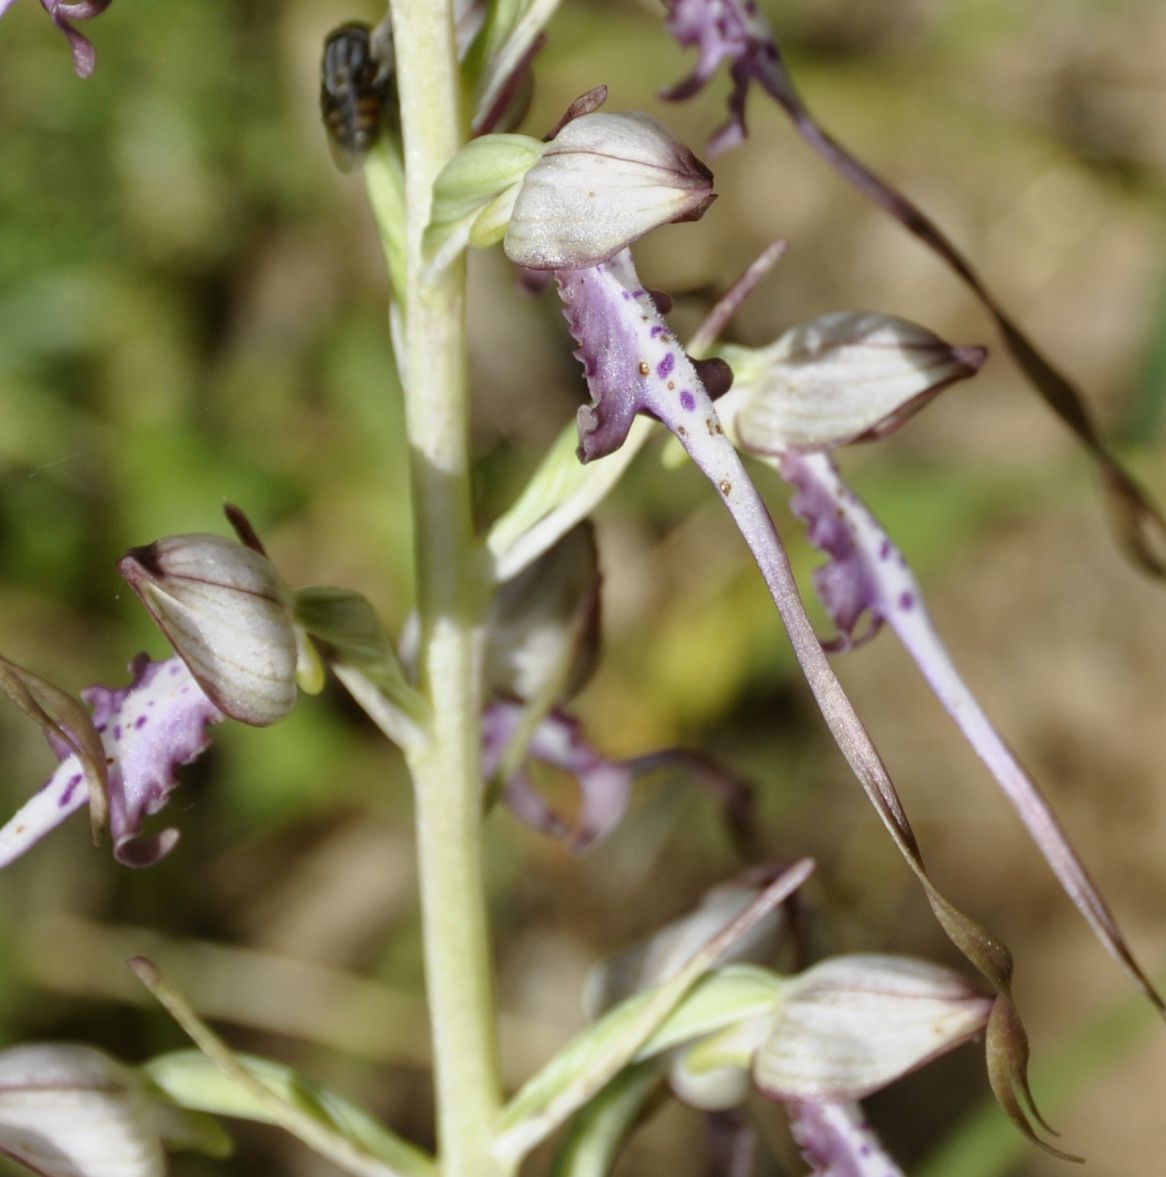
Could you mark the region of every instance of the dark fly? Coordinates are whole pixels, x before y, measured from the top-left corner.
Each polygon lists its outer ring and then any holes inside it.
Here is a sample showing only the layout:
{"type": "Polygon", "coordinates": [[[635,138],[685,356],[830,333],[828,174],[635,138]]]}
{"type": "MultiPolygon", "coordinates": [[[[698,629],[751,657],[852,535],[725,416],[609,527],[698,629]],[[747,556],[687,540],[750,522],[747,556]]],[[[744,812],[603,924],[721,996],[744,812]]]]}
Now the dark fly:
{"type": "Polygon", "coordinates": [[[350,171],[361,163],[378,138],[392,87],[391,40],[363,23],[351,22],[332,31],[325,40],[321,69],[320,108],[334,157],[341,170],[350,171]]]}

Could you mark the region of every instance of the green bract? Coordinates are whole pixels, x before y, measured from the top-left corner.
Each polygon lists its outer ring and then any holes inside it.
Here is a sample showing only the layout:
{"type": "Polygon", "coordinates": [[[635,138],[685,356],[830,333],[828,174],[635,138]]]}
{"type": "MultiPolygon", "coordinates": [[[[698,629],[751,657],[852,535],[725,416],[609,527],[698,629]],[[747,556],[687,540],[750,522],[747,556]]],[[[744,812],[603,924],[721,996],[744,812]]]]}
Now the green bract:
{"type": "Polygon", "coordinates": [[[496,243],[505,234],[511,208],[523,178],[542,156],[546,145],[528,136],[517,134],[492,134],[470,141],[445,165],[435,181],[430,220],[425,232],[423,249],[432,272],[439,273],[469,242],[481,248],[496,243]]]}

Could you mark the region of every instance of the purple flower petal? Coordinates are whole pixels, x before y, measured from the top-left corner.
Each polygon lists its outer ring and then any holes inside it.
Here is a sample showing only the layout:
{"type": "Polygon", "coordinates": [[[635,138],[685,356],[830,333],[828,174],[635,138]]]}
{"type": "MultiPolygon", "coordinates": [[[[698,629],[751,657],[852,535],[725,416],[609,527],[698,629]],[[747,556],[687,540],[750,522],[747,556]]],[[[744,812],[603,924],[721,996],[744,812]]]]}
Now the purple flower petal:
{"type": "MultiPolygon", "coordinates": [[[[586,462],[613,452],[622,444],[638,411],[659,417],[682,441],[691,433],[720,431],[702,375],[677,342],[659,312],[651,293],[641,285],[626,249],[603,264],[585,270],[558,270],[556,274],[571,334],[581,345],[575,356],[582,362],[593,403],[579,409],[580,460],[586,462]],[[700,401],[709,407],[703,415],[697,411],[700,401]]],[[[722,361],[705,361],[701,367],[719,388],[726,387],[732,375],[722,361]]]]}
{"type": "Polygon", "coordinates": [[[812,1177],[903,1177],[903,1171],[887,1156],[856,1104],[834,1103],[802,1103],[788,1106],[792,1133],[806,1162],[812,1166],[812,1177]]]}
{"type": "Polygon", "coordinates": [[[97,16],[107,8],[113,0],[79,0],[73,3],[64,3],[59,0],[41,0],[42,6],[59,29],[64,32],[70,43],[75,71],[80,78],[88,78],[95,68],[95,53],[91,42],[70,23],[74,20],[87,20],[97,16]]]}
{"type": "MultiPolygon", "coordinates": [[[[577,854],[591,850],[611,835],[626,815],[634,782],[645,775],[666,770],[679,771],[720,800],[731,839],[744,856],[755,856],[756,848],[752,820],[752,788],[700,754],[681,748],[668,748],[624,760],[607,759],[587,742],[577,719],[557,709],[542,719],[529,737],[525,759],[550,766],[576,778],[581,794],[580,809],[574,823],[553,808],[533,784],[524,766],[504,781],[502,798],[515,817],[531,828],[554,838],[569,838],[568,849],[577,854]]],[[[483,775],[488,780],[502,769],[506,751],[529,717],[523,704],[502,699],[491,704],[483,714],[483,775]]]]}
{"type": "Polygon", "coordinates": [[[780,459],[779,472],[796,489],[792,510],[806,522],[809,539],[831,559],[813,575],[817,591],[839,630],[838,648],[851,647],[853,631],[864,611],[873,619],[867,637],[885,622],[893,628],[933,690],[1003,790],[1065,890],[1103,944],[1158,1008],[1164,1003],[1132,955],[1118,925],[1039,788],[1009,748],[958,673],[927,612],[918,583],[903,556],[868,509],[845,484],[829,455],[786,452],[780,459]]]}
{"type": "Polygon", "coordinates": [[[729,61],[733,87],[729,97],[730,119],[714,135],[710,143],[710,154],[714,155],[742,142],[746,134],[744,111],[749,83],[755,79],[763,83],[771,74],[777,51],[768,25],[753,0],[671,0],[666,21],[668,30],[682,47],[697,47],[697,63],[688,78],[663,92],[661,96],[669,100],[683,100],[693,96],[706,85],[722,61],[729,61]]]}
{"type": "MultiPolygon", "coordinates": [[[[130,665],[134,680],[127,688],[90,687],[81,694],[92,709],[94,721],[105,748],[108,762],[110,822],[115,857],[126,866],[141,867],[151,865],[169,853],[178,839],[178,830],[167,829],[154,836],[140,836],[145,817],[161,810],[177,783],[173,770],[194,760],[208,746],[207,726],[225,717],[203,693],[179,657],[155,664],[140,654],[130,665]]],[[[46,785],[0,830],[0,867],[7,865],[88,801],[88,791],[77,755],[59,746],[55,747],[62,761],[46,785]]]]}
{"type": "MultiPolygon", "coordinates": [[[[527,748],[527,758],[554,767],[575,777],[582,793],[579,816],[573,825],[544,801],[522,770],[504,784],[504,800],[515,816],[531,827],[554,837],[570,835],[570,849],[577,854],[591,848],[608,837],[626,815],[635,774],[627,764],[605,759],[584,740],[579,722],[561,712],[553,712],[538,724],[527,748]]],[[[483,719],[483,770],[487,779],[497,771],[504,751],[524,720],[525,707],[514,702],[497,702],[488,707],[483,719]]]]}

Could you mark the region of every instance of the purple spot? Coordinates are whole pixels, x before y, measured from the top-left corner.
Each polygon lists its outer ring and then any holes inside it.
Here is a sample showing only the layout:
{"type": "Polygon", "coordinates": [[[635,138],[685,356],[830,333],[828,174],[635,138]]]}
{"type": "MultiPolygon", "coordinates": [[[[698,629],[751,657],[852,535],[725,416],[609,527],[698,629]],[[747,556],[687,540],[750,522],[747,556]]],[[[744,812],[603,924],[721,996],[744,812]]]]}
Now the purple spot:
{"type": "Polygon", "coordinates": [[[168,672],[170,676],[174,676],[179,674],[179,665],[176,663],[171,665],[168,672]]]}
{"type": "Polygon", "coordinates": [[[626,301],[632,296],[626,289],[621,292],[621,298],[626,301]]]}
{"type": "Polygon", "coordinates": [[[135,730],[140,730],[147,722],[147,716],[142,713],[134,722],[133,726],[135,730]]]}
{"type": "Polygon", "coordinates": [[[96,730],[99,734],[103,734],[107,729],[107,725],[105,722],[96,725],[96,730]]]}
{"type": "Polygon", "coordinates": [[[120,740],[122,736],[122,728],[120,724],[114,726],[113,732],[113,736],[115,740],[120,740]]]}
{"type": "Polygon", "coordinates": [[[665,329],[663,325],[657,324],[651,327],[649,333],[649,337],[654,338],[664,333],[665,329]]]}
{"type": "Polygon", "coordinates": [[[914,607],[914,596],[912,592],[908,591],[903,591],[899,597],[899,605],[902,610],[908,611],[914,607]]]}
{"type": "Polygon", "coordinates": [[[58,808],[66,808],[71,802],[72,796],[76,789],[81,783],[83,779],[83,774],[76,772],[69,780],[64,791],[58,800],[58,808]]]}
{"type": "Polygon", "coordinates": [[[680,401],[683,408],[687,411],[693,411],[696,405],[696,401],[692,392],[686,389],[681,392],[680,397],[680,401]]]}
{"type": "Polygon", "coordinates": [[[891,554],[891,544],[889,539],[884,538],[880,547],[879,554],[879,559],[886,560],[891,554]]]}
{"type": "Polygon", "coordinates": [[[871,1145],[868,1143],[863,1143],[860,1148],[860,1156],[865,1158],[871,1156],[873,1151],[871,1145]]]}
{"type": "Polygon", "coordinates": [[[672,352],[668,352],[657,366],[657,374],[660,379],[666,379],[672,371],[675,365],[675,357],[672,352]]]}

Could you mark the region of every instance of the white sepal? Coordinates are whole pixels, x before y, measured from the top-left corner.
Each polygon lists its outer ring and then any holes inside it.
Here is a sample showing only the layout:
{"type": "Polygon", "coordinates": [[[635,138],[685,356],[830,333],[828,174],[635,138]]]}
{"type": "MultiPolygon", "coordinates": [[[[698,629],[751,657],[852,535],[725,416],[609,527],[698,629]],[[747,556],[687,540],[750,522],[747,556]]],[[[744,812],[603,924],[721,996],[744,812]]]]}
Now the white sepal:
{"type": "Polygon", "coordinates": [[[984,1029],[992,1003],[955,972],[918,960],[884,955],[851,955],[830,958],[790,981],[771,1032],[754,1059],[754,1078],[761,1091],[783,1101],[839,1102],[861,1099],[959,1044],[984,1029]]]}
{"type": "Polygon", "coordinates": [[[89,1046],[70,1044],[27,1044],[0,1052],[0,1153],[8,1155],[47,1177],[161,1177],[165,1170],[164,1150],[154,1124],[153,1102],[137,1073],[89,1046]]]}
{"type": "Polygon", "coordinates": [[[754,453],[779,454],[789,449],[818,450],[888,434],[951,382],[974,375],[984,361],[984,350],[973,347],[953,347],[921,326],[891,316],[862,312],[834,312],[793,328],[766,349],[726,347],[721,354],[734,370],[734,388],[722,414],[731,418],[741,447],[754,453]]]}
{"type": "Polygon", "coordinates": [[[697,219],[714,198],[712,173],[658,121],[643,113],[612,114],[597,111],[571,120],[561,129],[538,162],[524,176],[503,246],[511,262],[534,269],[584,269],[601,263],[655,227],[674,221],[697,219]]]}
{"type": "Polygon", "coordinates": [[[163,631],[209,698],[229,717],[258,726],[274,723],[292,711],[296,698],[296,641],[285,590],[273,565],[263,555],[232,540],[210,534],[193,534],[166,538],[143,548],[132,549],[118,565],[121,573],[163,631]]]}

